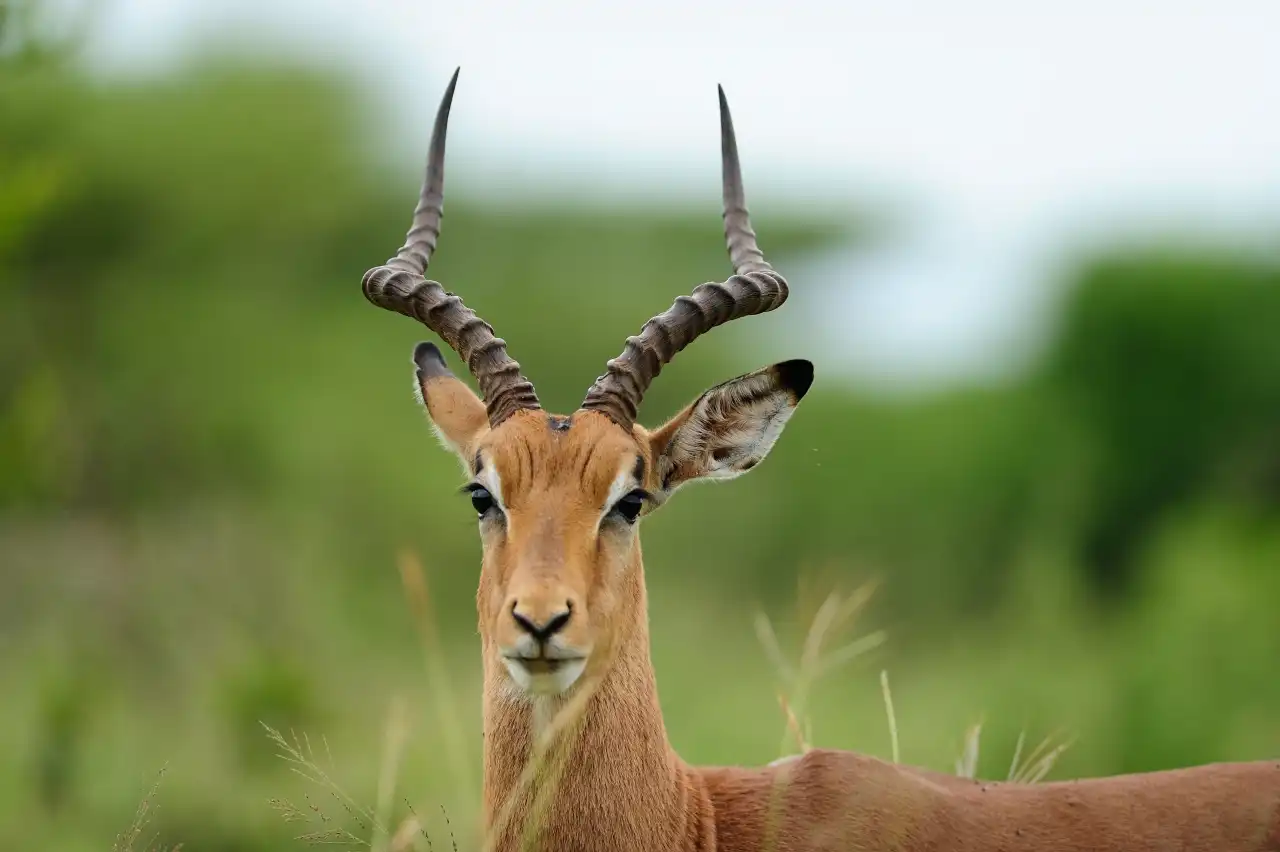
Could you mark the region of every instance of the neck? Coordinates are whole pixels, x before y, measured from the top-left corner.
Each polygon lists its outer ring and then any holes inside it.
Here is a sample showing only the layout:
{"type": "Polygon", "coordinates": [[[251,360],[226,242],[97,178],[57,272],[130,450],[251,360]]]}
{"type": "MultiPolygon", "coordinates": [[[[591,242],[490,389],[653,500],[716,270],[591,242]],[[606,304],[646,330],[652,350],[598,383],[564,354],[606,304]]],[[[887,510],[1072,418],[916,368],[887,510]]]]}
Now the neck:
{"type": "Polygon", "coordinates": [[[695,848],[711,816],[703,787],[670,747],[662,719],[650,653],[642,570],[637,570],[637,609],[620,635],[617,650],[600,675],[586,675],[566,696],[548,697],[518,694],[487,648],[485,655],[484,734],[484,829],[493,850],[516,850],[533,840],[533,848],[616,851],[695,848]]]}

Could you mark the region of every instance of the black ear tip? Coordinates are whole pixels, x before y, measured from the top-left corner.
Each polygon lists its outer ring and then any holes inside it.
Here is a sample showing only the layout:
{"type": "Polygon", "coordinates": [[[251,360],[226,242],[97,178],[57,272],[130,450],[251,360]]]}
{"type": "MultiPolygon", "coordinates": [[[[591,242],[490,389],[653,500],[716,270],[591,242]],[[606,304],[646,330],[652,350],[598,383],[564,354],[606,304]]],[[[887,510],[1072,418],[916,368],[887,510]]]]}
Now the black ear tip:
{"type": "Polygon", "coordinates": [[[413,361],[417,369],[419,379],[424,380],[437,377],[452,375],[439,348],[432,342],[420,342],[415,347],[413,353],[413,361]]]}
{"type": "Polygon", "coordinates": [[[814,366],[811,361],[803,359],[795,359],[776,364],[774,369],[782,385],[793,393],[797,402],[804,397],[812,385],[814,378],[814,366]]]}
{"type": "Polygon", "coordinates": [[[413,362],[421,368],[425,362],[444,363],[444,358],[437,345],[431,342],[423,342],[416,343],[413,352],[413,362]]]}

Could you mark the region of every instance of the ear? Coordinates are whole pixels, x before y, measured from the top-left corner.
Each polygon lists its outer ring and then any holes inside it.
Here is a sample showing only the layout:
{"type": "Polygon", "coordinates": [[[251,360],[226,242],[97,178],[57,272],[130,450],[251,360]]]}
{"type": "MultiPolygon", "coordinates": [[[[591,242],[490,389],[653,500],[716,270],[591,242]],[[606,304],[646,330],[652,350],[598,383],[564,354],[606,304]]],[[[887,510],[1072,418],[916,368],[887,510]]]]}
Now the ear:
{"type": "Polygon", "coordinates": [[[756,466],[770,451],[799,402],[812,384],[814,372],[812,362],[792,359],[736,378],[710,389],[664,426],[649,435],[659,502],[683,484],[696,480],[726,480],[738,476],[756,466]]]}
{"type": "Polygon", "coordinates": [[[416,369],[416,392],[428,413],[437,436],[447,447],[458,455],[469,471],[476,441],[488,428],[487,412],[483,402],[468,385],[456,377],[448,368],[439,348],[432,343],[422,342],[414,348],[413,359],[416,369]]]}

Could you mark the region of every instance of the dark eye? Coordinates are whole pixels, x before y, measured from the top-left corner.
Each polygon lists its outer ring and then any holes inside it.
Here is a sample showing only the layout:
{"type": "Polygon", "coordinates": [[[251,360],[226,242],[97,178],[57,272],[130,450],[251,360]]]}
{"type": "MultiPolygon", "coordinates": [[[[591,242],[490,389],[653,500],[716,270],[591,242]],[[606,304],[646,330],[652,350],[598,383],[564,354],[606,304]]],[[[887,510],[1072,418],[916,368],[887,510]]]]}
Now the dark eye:
{"type": "Polygon", "coordinates": [[[470,489],[470,498],[473,506],[478,515],[483,516],[493,509],[495,505],[492,495],[484,488],[480,486],[476,486],[470,489]]]}
{"type": "Polygon", "coordinates": [[[648,493],[642,490],[634,490],[621,498],[613,507],[611,511],[621,517],[626,523],[631,524],[635,522],[644,506],[644,501],[649,497],[648,493]]]}

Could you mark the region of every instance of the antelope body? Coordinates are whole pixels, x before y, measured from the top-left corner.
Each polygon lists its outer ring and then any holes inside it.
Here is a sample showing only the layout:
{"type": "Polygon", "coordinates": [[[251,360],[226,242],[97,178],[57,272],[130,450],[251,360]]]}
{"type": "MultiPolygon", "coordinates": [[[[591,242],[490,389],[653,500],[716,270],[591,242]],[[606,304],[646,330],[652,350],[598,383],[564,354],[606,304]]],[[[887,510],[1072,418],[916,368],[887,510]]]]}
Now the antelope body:
{"type": "Polygon", "coordinates": [[[406,243],[392,260],[367,272],[362,286],[369,301],[420,320],[458,352],[478,381],[481,397],[450,372],[438,348],[427,342],[415,347],[416,387],[438,434],[464,465],[484,551],[477,600],[484,672],[484,823],[490,849],[533,848],[569,852],[730,852],[840,850],[921,852],[1182,850],[1186,852],[1259,852],[1280,849],[1280,761],[1211,765],[1172,771],[1037,785],[981,783],[888,763],[852,752],[818,750],[762,768],[692,767],[673,751],[666,736],[650,656],[646,590],[637,524],[686,482],[735,478],[764,459],[813,380],[812,364],[798,360],[776,364],[713,387],[660,428],[648,430],[634,421],[643,394],[662,366],[699,335],[724,322],[777,308],[787,299],[787,282],[763,259],[747,216],[732,124],[722,90],[720,94],[726,236],[734,274],[723,282],[702,285],[646,324],[589,390],[580,409],[569,416],[549,415],[491,327],[424,273],[441,231],[445,138],[456,72],[437,114],[422,193],[406,243]]]}

